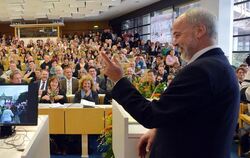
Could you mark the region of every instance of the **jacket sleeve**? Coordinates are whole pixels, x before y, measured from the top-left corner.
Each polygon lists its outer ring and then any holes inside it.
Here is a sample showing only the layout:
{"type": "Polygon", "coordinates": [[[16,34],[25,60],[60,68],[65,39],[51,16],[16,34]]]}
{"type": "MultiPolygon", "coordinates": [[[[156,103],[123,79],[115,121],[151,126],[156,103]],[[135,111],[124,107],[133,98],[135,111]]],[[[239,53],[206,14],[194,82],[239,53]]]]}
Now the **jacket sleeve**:
{"type": "Polygon", "coordinates": [[[92,91],[92,96],[94,100],[95,104],[99,104],[98,93],[92,91]]]}
{"type": "Polygon", "coordinates": [[[51,102],[43,99],[41,98],[47,94],[47,91],[43,91],[41,97],[40,96],[40,101],[38,102],[43,103],[51,103],[51,102]]]}
{"type": "Polygon", "coordinates": [[[74,102],[75,103],[80,103],[81,98],[81,94],[80,91],[78,91],[75,93],[74,102]]]}
{"type": "Polygon", "coordinates": [[[170,124],[180,122],[180,120],[186,119],[191,113],[191,115],[195,112],[200,112],[199,110],[203,108],[202,106],[210,105],[209,104],[211,93],[210,91],[208,78],[204,72],[198,68],[192,68],[187,71],[180,72],[172,82],[169,87],[165,90],[158,101],[154,100],[150,101],[144,98],[129,81],[125,78],[123,78],[117,82],[112,91],[112,95],[115,100],[124,107],[124,109],[142,125],[148,128],[157,128],[166,126],[166,124],[170,124]]]}

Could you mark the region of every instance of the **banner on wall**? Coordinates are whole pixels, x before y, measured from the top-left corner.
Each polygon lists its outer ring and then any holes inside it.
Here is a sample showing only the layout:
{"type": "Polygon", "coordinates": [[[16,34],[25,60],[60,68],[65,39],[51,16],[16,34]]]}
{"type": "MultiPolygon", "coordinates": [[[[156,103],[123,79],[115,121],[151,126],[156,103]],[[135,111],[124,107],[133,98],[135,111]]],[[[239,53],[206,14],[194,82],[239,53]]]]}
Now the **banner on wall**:
{"type": "Polygon", "coordinates": [[[172,18],[172,13],[168,13],[168,14],[153,16],[155,17],[151,17],[151,41],[154,42],[159,41],[160,43],[171,42],[171,36],[172,18]]]}

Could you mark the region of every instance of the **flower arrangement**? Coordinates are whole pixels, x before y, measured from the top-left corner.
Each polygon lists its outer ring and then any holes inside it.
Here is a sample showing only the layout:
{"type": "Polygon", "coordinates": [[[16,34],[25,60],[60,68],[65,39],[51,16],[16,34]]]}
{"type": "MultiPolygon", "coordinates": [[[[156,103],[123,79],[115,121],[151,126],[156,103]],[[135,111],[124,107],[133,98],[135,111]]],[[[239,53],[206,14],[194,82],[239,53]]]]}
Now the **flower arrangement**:
{"type": "Polygon", "coordinates": [[[136,88],[142,95],[143,96],[146,98],[155,99],[159,98],[160,94],[165,90],[167,86],[166,83],[163,82],[156,85],[155,84],[154,82],[150,82],[147,80],[142,79],[138,78],[136,78],[133,83],[133,84],[136,88]]]}
{"type": "Polygon", "coordinates": [[[112,113],[111,111],[105,119],[106,123],[107,123],[107,127],[104,129],[103,134],[99,137],[98,142],[99,140],[98,150],[101,152],[103,152],[103,157],[106,158],[114,158],[114,156],[112,148],[112,113]]]}
{"type": "Polygon", "coordinates": [[[52,103],[54,102],[55,96],[57,96],[59,92],[59,91],[58,87],[56,90],[48,89],[48,94],[52,103]]]}
{"type": "Polygon", "coordinates": [[[48,89],[48,95],[51,97],[56,97],[54,96],[58,95],[58,89],[54,90],[50,89],[48,89]]]}

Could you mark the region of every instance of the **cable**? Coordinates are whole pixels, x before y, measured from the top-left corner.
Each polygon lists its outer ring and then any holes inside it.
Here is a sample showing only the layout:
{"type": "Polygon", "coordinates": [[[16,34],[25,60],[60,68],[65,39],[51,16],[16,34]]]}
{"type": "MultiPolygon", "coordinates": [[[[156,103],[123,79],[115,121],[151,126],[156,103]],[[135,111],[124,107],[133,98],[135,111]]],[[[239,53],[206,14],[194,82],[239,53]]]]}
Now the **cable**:
{"type": "Polygon", "coordinates": [[[16,133],[11,137],[5,139],[4,138],[2,143],[5,145],[0,146],[0,149],[11,149],[16,148],[14,149],[20,150],[19,147],[23,146],[25,142],[25,141],[29,141],[32,140],[28,137],[28,133],[26,129],[24,128],[21,129],[26,133],[22,134],[18,134],[16,133]]]}

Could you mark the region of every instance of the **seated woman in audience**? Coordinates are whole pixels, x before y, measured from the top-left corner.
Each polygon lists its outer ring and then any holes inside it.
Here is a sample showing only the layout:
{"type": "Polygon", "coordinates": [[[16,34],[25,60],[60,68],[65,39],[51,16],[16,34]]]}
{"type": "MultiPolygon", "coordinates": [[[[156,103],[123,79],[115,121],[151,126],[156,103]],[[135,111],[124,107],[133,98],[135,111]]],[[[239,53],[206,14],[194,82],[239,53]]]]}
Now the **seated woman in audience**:
{"type": "Polygon", "coordinates": [[[9,82],[11,84],[19,84],[23,83],[27,84],[27,83],[24,79],[23,81],[23,77],[22,74],[20,70],[15,70],[11,72],[9,80],[6,82],[9,82]]]}
{"type": "Polygon", "coordinates": [[[74,74],[73,72],[73,76],[79,79],[80,78],[80,74],[79,76],[80,72],[83,72],[85,69],[85,59],[84,58],[80,58],[79,63],[76,64],[74,74]]]}
{"type": "Polygon", "coordinates": [[[174,64],[177,63],[180,65],[179,60],[177,56],[175,56],[175,50],[173,49],[171,50],[170,51],[166,58],[166,63],[169,67],[173,67],[174,64]]]}
{"type": "Polygon", "coordinates": [[[94,86],[94,82],[91,76],[89,75],[85,75],[87,76],[83,76],[79,83],[79,89],[75,94],[74,102],[76,103],[80,103],[81,99],[84,99],[90,101],[95,102],[95,104],[98,104],[98,95],[96,91],[94,86]]]}
{"type": "Polygon", "coordinates": [[[51,66],[52,65],[49,72],[50,76],[52,76],[56,75],[56,69],[55,71],[57,64],[58,66],[57,61],[58,60],[51,60],[51,64],[52,62],[51,66]]]}
{"type": "Polygon", "coordinates": [[[50,78],[48,84],[48,90],[43,91],[41,96],[40,103],[59,103],[63,104],[67,102],[67,100],[66,95],[64,91],[60,89],[59,82],[59,81],[58,77],[54,76],[50,78]]]}

